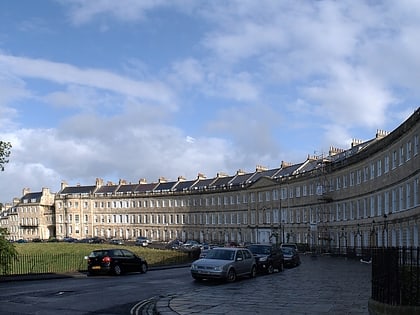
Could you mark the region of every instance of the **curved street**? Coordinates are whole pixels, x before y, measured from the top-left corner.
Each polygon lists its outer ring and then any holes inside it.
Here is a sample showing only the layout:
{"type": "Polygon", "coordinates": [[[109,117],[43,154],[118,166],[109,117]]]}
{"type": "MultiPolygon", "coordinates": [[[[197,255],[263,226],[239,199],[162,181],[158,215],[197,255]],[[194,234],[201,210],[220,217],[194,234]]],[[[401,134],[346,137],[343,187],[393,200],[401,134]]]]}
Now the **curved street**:
{"type": "MultiPolygon", "coordinates": [[[[298,267],[284,270],[284,272],[261,276],[254,279],[244,279],[233,284],[200,283],[200,287],[193,290],[189,289],[162,297],[150,303],[154,303],[159,314],[163,315],[216,314],[227,314],[232,315],[255,314],[310,315],[333,314],[364,315],[368,314],[368,302],[371,292],[371,265],[339,257],[320,256],[316,257],[302,256],[302,264],[298,267]]],[[[154,314],[150,305],[142,314],[154,314]]]]}
{"type": "Polygon", "coordinates": [[[196,282],[192,278],[188,267],[159,270],[151,270],[145,274],[133,274],[116,277],[109,276],[87,277],[83,274],[78,274],[68,278],[22,281],[0,282],[0,313],[5,314],[106,314],[112,315],[127,314],[154,314],[158,313],[162,315],[221,314],[237,315],[242,314],[275,314],[296,315],[347,314],[368,315],[368,303],[371,293],[371,265],[340,257],[319,256],[315,257],[301,255],[301,266],[270,275],[261,275],[254,279],[241,279],[234,283],[206,282],[196,282]]]}

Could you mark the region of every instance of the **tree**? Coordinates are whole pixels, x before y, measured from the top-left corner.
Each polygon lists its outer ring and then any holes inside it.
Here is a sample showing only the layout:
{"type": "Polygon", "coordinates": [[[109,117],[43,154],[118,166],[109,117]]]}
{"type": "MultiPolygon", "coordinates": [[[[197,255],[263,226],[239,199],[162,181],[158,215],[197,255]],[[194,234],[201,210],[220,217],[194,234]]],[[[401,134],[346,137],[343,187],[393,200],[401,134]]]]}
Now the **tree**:
{"type": "Polygon", "coordinates": [[[8,142],[0,141],[0,171],[4,171],[4,165],[9,162],[8,158],[10,155],[12,146],[10,142],[8,142]]]}
{"type": "Polygon", "coordinates": [[[0,270],[1,274],[5,275],[10,273],[11,269],[12,261],[17,259],[17,251],[13,243],[9,243],[11,242],[6,238],[9,234],[6,228],[0,228],[0,270]]]}

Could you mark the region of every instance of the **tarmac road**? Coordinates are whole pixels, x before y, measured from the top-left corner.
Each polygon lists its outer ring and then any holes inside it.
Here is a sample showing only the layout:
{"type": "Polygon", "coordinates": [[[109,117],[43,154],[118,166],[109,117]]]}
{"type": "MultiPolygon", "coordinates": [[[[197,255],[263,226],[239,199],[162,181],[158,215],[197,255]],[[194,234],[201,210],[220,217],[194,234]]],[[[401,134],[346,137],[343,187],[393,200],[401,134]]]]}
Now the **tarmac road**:
{"type": "Polygon", "coordinates": [[[189,289],[182,292],[176,292],[145,301],[141,301],[137,306],[132,309],[131,314],[165,315],[216,314],[239,315],[253,314],[316,315],[326,314],[331,315],[368,315],[368,303],[371,293],[371,265],[340,257],[318,256],[319,257],[301,256],[302,264],[295,268],[287,269],[283,272],[260,276],[254,279],[245,279],[229,284],[223,284],[211,282],[204,282],[193,290],[189,289]]]}

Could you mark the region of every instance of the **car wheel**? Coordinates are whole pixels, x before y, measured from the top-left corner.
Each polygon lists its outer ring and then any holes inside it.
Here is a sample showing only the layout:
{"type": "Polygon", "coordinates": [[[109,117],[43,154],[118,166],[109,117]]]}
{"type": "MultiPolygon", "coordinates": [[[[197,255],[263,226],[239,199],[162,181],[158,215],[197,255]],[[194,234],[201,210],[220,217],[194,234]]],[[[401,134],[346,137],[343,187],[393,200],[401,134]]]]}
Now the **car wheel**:
{"type": "Polygon", "coordinates": [[[236,276],[237,278],[235,270],[233,268],[229,270],[227,276],[227,280],[228,282],[232,282],[236,281],[236,276]]]}
{"type": "Polygon", "coordinates": [[[113,270],[114,275],[117,275],[118,276],[122,274],[122,270],[120,266],[117,264],[118,265],[114,265],[113,270]]]}
{"type": "Polygon", "coordinates": [[[142,263],[140,268],[140,272],[142,273],[146,273],[148,271],[148,267],[146,263],[142,263]]]}
{"type": "Polygon", "coordinates": [[[257,271],[256,266],[253,266],[251,270],[250,276],[251,278],[255,278],[257,275],[257,271]]]}
{"type": "Polygon", "coordinates": [[[269,264],[267,268],[267,274],[272,274],[274,272],[274,268],[272,264],[269,264]]]}

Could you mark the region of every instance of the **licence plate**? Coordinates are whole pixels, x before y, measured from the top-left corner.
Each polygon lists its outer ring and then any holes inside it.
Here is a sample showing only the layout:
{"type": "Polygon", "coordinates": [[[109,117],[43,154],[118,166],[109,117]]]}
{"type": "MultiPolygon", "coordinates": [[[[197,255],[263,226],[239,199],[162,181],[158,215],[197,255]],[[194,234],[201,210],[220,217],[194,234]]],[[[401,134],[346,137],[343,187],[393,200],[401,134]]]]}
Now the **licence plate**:
{"type": "Polygon", "coordinates": [[[92,269],[97,270],[102,268],[99,266],[92,266],[92,269]]]}

